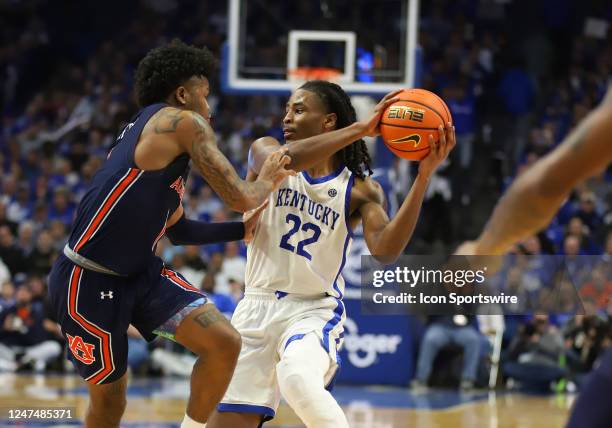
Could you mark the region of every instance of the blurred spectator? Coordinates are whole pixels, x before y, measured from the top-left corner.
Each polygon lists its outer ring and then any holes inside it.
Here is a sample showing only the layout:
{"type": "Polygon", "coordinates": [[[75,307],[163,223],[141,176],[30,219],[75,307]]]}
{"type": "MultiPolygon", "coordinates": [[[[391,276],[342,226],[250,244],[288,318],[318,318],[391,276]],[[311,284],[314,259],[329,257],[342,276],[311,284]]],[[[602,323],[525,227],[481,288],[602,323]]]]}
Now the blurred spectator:
{"type": "Polygon", "coordinates": [[[580,248],[581,243],[580,238],[573,235],[570,235],[565,238],[563,245],[563,252],[565,256],[564,261],[570,276],[570,277],[575,284],[580,284],[582,280],[588,272],[590,265],[590,259],[584,258],[580,248]]]}
{"type": "Polygon", "coordinates": [[[226,294],[216,292],[216,272],[210,268],[204,278],[201,284],[201,288],[216,306],[218,310],[222,313],[229,319],[230,319],[236,307],[236,305],[232,299],[226,294]]]}
{"type": "Polygon", "coordinates": [[[22,250],[16,245],[14,236],[8,226],[0,226],[0,258],[8,268],[12,276],[18,274],[16,273],[24,272],[26,268],[25,263],[25,258],[22,250]]]}
{"type": "Polygon", "coordinates": [[[231,277],[241,279],[239,280],[244,281],[246,268],[246,258],[239,253],[239,242],[235,241],[225,243],[225,253],[221,270],[221,272],[227,280],[231,277]]]}
{"type": "Polygon", "coordinates": [[[53,199],[48,216],[49,220],[61,220],[66,226],[70,226],[73,220],[75,212],[75,208],[71,202],[70,202],[68,189],[62,186],[58,188],[54,191],[53,199]]]}
{"type": "Polygon", "coordinates": [[[473,153],[473,147],[472,147],[476,132],[475,101],[473,94],[471,94],[466,82],[462,82],[448,87],[445,91],[445,100],[451,112],[455,128],[457,143],[457,153],[459,156],[459,164],[462,169],[468,169],[471,165],[473,153]]]}
{"type": "Polygon", "coordinates": [[[196,199],[197,203],[197,215],[200,219],[209,221],[213,216],[214,213],[222,208],[223,206],[219,199],[214,194],[211,188],[207,185],[203,185],[200,190],[199,198],[196,199]]]}
{"type": "Polygon", "coordinates": [[[601,247],[595,243],[591,233],[590,227],[584,223],[580,216],[574,216],[568,222],[566,236],[574,236],[580,241],[580,253],[592,255],[601,253],[601,247]]]}
{"type": "Polygon", "coordinates": [[[20,223],[18,231],[18,235],[17,246],[22,249],[25,257],[28,257],[31,253],[34,247],[34,236],[35,232],[33,223],[30,221],[25,221],[20,223]]]}
{"type": "Polygon", "coordinates": [[[30,288],[26,285],[17,288],[15,295],[15,305],[7,308],[0,315],[2,326],[0,330],[0,369],[14,370],[30,363],[35,371],[41,371],[45,369],[47,363],[60,355],[62,349],[59,343],[55,341],[45,328],[44,322],[46,318],[44,304],[39,301],[34,301],[30,288]]]}
{"type": "Polygon", "coordinates": [[[584,192],[580,195],[579,206],[575,214],[587,226],[589,231],[593,232],[598,231],[602,224],[602,219],[600,215],[597,211],[595,195],[591,192],[584,192]]]}
{"type": "Polygon", "coordinates": [[[469,318],[461,315],[453,316],[434,316],[430,317],[428,326],[420,346],[416,375],[416,379],[411,386],[416,389],[421,388],[427,384],[432,368],[435,357],[442,348],[452,344],[459,346],[463,349],[463,368],[461,376],[461,389],[469,390],[474,387],[480,355],[481,338],[475,323],[475,317],[469,318]]]}
{"type": "MultiPolygon", "coordinates": [[[[595,362],[602,354],[604,350],[603,345],[604,341],[609,329],[607,322],[596,316],[592,315],[587,316],[581,315],[576,315],[564,326],[563,335],[565,339],[565,344],[568,366],[573,373],[577,375],[583,375],[592,370],[595,362]]],[[[580,383],[580,378],[578,378],[578,383],[580,383]]]]}
{"type": "Polygon", "coordinates": [[[13,306],[15,303],[15,288],[13,284],[8,277],[3,279],[0,283],[0,314],[4,312],[7,308],[13,306]]]}
{"type": "Polygon", "coordinates": [[[30,198],[30,194],[28,186],[25,184],[21,184],[17,192],[15,199],[11,201],[8,205],[7,212],[7,217],[11,222],[19,223],[25,220],[31,216],[32,204],[30,198]]]}
{"type": "Polygon", "coordinates": [[[564,352],[563,341],[562,337],[558,330],[550,323],[547,315],[536,315],[533,320],[524,325],[518,335],[510,345],[506,355],[506,361],[503,367],[504,374],[518,383],[523,389],[533,391],[550,391],[551,382],[557,381],[566,375],[567,371],[559,362],[564,352]]]}
{"type": "Polygon", "coordinates": [[[48,231],[44,230],[39,235],[34,249],[31,253],[27,260],[28,268],[30,272],[41,275],[45,275],[49,273],[54,260],[57,254],[56,250],[54,249],[51,235],[48,231]]]}
{"type": "Polygon", "coordinates": [[[8,219],[6,213],[6,205],[8,205],[4,202],[0,202],[0,227],[3,226],[7,226],[12,233],[16,233],[18,227],[16,223],[8,219]]]}
{"type": "Polygon", "coordinates": [[[184,252],[175,252],[171,264],[174,270],[178,272],[190,283],[194,285],[200,284],[204,276],[204,271],[194,269],[186,264],[186,260],[184,252]]]}
{"type": "Polygon", "coordinates": [[[61,252],[66,243],[68,238],[66,225],[62,222],[58,220],[52,220],[49,225],[49,232],[53,245],[54,251],[61,252]]]}
{"type": "Polygon", "coordinates": [[[606,276],[606,268],[602,265],[594,268],[591,272],[590,281],[584,284],[580,289],[580,296],[584,298],[591,298],[596,304],[597,308],[604,310],[608,307],[609,302],[612,295],[612,280],[606,276]]]}
{"type": "MultiPolygon", "coordinates": [[[[202,272],[206,270],[207,266],[200,253],[200,246],[190,245],[184,247],[185,250],[184,254],[185,260],[185,265],[194,270],[198,272],[202,272]]],[[[198,282],[193,283],[197,284],[198,282]]]]}
{"type": "Polygon", "coordinates": [[[536,89],[531,77],[525,72],[520,57],[516,54],[511,60],[509,66],[503,73],[498,88],[498,93],[501,99],[506,112],[509,116],[508,123],[511,123],[506,139],[504,152],[509,154],[511,163],[516,162],[522,154],[526,144],[526,136],[532,111],[535,103],[536,89]]]}

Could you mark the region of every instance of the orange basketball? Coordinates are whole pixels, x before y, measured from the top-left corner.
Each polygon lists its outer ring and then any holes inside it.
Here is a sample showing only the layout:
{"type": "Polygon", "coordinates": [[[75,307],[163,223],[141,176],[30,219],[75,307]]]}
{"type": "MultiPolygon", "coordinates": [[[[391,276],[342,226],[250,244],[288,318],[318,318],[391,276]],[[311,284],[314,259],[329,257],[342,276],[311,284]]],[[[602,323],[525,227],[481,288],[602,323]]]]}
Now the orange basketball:
{"type": "Polygon", "coordinates": [[[396,96],[400,99],[388,107],[383,113],[380,126],[381,135],[385,144],[393,153],[402,158],[412,160],[421,160],[429,154],[429,134],[433,135],[435,142],[438,138],[438,126],[453,121],[450,112],[444,101],[434,93],[421,89],[409,89],[401,92],[396,96]]]}

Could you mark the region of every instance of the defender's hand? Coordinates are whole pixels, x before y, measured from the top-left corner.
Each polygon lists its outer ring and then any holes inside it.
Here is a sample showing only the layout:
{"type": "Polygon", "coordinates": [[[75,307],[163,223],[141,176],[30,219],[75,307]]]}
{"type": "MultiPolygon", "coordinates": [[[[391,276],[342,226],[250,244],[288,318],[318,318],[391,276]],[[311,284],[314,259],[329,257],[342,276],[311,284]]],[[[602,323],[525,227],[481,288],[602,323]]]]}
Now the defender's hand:
{"type": "Polygon", "coordinates": [[[287,155],[288,149],[286,148],[282,148],[268,155],[265,161],[258,176],[258,180],[264,180],[272,183],[272,191],[276,190],[285,179],[288,176],[296,175],[295,171],[285,168],[291,162],[291,158],[287,155]]]}
{"type": "Polygon", "coordinates": [[[245,231],[244,241],[247,245],[253,240],[255,230],[262,212],[267,207],[269,203],[269,199],[262,204],[258,207],[243,214],[243,219],[245,231]]]}

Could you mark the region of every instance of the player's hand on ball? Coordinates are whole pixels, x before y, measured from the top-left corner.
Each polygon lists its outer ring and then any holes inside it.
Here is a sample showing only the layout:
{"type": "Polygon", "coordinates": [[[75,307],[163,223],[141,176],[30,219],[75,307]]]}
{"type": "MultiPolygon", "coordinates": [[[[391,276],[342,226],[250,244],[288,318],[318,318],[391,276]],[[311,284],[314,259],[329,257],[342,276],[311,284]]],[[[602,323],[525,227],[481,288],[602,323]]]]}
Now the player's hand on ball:
{"type": "Polygon", "coordinates": [[[455,128],[449,121],[444,128],[440,125],[438,129],[438,137],[437,142],[431,133],[429,136],[430,153],[420,162],[419,169],[419,174],[429,177],[442,162],[447,158],[449,153],[456,146],[455,128]]]}
{"type": "Polygon", "coordinates": [[[258,207],[243,214],[243,219],[245,231],[244,240],[247,245],[253,240],[254,234],[256,228],[260,217],[263,210],[268,206],[269,200],[267,200],[258,207]]]}
{"type": "Polygon", "coordinates": [[[374,137],[380,134],[379,124],[383,113],[388,106],[399,100],[399,98],[395,96],[400,93],[404,89],[399,89],[389,93],[382,98],[379,103],[375,106],[373,114],[369,117],[365,123],[364,122],[366,136],[374,137]]]}
{"type": "Polygon", "coordinates": [[[291,161],[287,148],[281,148],[268,156],[263,164],[258,178],[272,182],[273,190],[276,190],[285,179],[287,177],[291,175],[296,175],[295,171],[290,169],[286,169],[286,167],[291,161]]]}

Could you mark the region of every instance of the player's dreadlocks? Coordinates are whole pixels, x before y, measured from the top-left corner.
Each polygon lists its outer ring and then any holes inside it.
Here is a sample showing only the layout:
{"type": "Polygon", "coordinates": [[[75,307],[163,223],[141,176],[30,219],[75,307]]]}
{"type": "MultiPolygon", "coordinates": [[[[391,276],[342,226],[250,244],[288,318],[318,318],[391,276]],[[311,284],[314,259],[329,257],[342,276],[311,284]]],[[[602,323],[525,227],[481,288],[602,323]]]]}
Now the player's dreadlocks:
{"type": "Polygon", "coordinates": [[[135,91],[138,104],[141,108],[154,103],[164,102],[171,93],[193,76],[203,76],[209,78],[216,65],[216,61],[212,53],[206,47],[200,48],[187,45],[178,39],[174,39],[169,43],[151,50],[140,62],[135,73],[135,91]]]}
{"type": "MultiPolygon", "coordinates": [[[[335,113],[337,116],[336,128],[338,129],[346,127],[357,121],[355,110],[346,92],[338,85],[331,82],[319,80],[313,80],[303,84],[300,88],[317,94],[327,109],[327,113],[335,113]]],[[[361,139],[356,141],[339,152],[340,159],[358,178],[365,179],[365,169],[370,176],[372,172],[370,165],[371,159],[364,141],[361,139]]]]}

